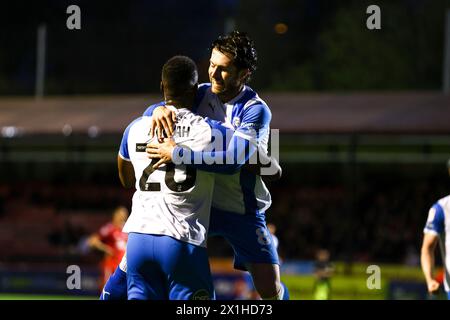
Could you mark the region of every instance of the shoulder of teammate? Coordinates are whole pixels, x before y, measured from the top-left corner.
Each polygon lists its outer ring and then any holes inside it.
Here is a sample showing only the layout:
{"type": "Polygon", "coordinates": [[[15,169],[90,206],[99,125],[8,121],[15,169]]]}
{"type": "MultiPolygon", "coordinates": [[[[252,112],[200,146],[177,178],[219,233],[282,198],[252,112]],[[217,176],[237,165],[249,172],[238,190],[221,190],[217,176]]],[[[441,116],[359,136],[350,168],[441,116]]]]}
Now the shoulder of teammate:
{"type": "Polygon", "coordinates": [[[176,127],[180,128],[175,130],[174,139],[176,143],[187,147],[193,150],[202,150],[211,140],[212,133],[211,132],[212,130],[206,119],[186,109],[179,113],[180,117],[178,117],[176,127]]]}
{"type": "Polygon", "coordinates": [[[216,150],[227,150],[227,146],[228,146],[234,134],[234,130],[226,125],[226,124],[220,121],[214,120],[207,117],[205,121],[211,129],[211,137],[210,139],[211,147],[216,150]]]}
{"type": "Polygon", "coordinates": [[[272,116],[272,114],[269,108],[265,102],[261,100],[254,100],[248,102],[244,108],[241,126],[244,126],[252,124],[252,126],[257,128],[262,127],[269,126],[272,116]]]}
{"type": "Polygon", "coordinates": [[[260,125],[260,126],[269,125],[272,117],[272,114],[266,102],[258,96],[258,95],[254,90],[247,86],[246,89],[247,92],[244,96],[243,115],[241,125],[245,123],[254,123],[260,125]]]}
{"type": "Polygon", "coordinates": [[[130,156],[128,146],[129,134],[132,127],[141,120],[143,119],[143,117],[139,117],[131,122],[126,128],[124,131],[121,142],[119,150],[119,156],[123,159],[129,161],[130,161],[130,156]]]}
{"type": "Polygon", "coordinates": [[[217,130],[223,134],[224,135],[226,135],[227,132],[231,132],[235,131],[233,129],[226,126],[226,124],[220,121],[211,119],[211,118],[206,117],[204,119],[207,125],[213,130],[217,130]]]}
{"type": "Polygon", "coordinates": [[[424,233],[440,234],[444,231],[445,223],[445,213],[442,204],[442,200],[444,199],[441,199],[432,206],[429,210],[426,224],[424,229],[424,233]]]}
{"type": "Polygon", "coordinates": [[[255,95],[245,102],[239,126],[235,129],[237,133],[244,138],[252,140],[253,139],[258,139],[261,137],[269,130],[270,124],[272,118],[272,114],[267,104],[255,94],[255,95]]]}
{"type": "Polygon", "coordinates": [[[156,108],[160,106],[164,106],[166,102],[162,101],[160,102],[159,102],[155,104],[151,105],[144,111],[143,116],[152,116],[153,112],[156,108]]]}

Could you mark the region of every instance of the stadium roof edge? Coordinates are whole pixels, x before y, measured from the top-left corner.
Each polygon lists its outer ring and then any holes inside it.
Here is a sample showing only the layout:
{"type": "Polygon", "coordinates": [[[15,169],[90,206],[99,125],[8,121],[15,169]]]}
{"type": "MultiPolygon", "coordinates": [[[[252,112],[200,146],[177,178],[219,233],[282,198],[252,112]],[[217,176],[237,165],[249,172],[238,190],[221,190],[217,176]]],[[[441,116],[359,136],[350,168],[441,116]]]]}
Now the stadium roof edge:
{"type": "MultiPolygon", "coordinates": [[[[369,133],[446,134],[450,133],[450,96],[434,91],[402,92],[316,93],[261,93],[260,97],[266,101],[271,108],[273,117],[271,127],[286,133],[369,133]]],[[[162,98],[158,95],[79,95],[75,96],[54,96],[39,100],[21,97],[0,97],[0,130],[14,130],[9,128],[16,128],[28,134],[41,133],[63,134],[64,128],[76,132],[104,132],[121,134],[127,125],[135,118],[139,117],[149,105],[157,102],[162,98]]]]}

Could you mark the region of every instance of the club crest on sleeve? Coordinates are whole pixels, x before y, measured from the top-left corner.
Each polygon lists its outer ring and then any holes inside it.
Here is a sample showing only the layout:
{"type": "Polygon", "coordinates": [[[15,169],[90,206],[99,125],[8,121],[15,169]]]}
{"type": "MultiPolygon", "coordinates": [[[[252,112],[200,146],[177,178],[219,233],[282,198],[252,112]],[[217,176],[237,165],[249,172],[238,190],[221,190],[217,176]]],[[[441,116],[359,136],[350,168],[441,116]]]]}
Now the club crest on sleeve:
{"type": "Polygon", "coordinates": [[[236,116],[237,117],[234,117],[232,121],[232,125],[236,128],[240,126],[241,122],[240,118],[236,116]]]}

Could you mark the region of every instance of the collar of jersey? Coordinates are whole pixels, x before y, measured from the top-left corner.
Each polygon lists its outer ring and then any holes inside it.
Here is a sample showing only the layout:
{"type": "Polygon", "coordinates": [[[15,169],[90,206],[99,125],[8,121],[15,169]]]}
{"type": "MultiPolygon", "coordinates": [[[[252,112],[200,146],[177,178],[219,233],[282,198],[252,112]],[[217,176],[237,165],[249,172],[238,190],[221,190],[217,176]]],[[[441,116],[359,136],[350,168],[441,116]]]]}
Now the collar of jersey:
{"type": "Polygon", "coordinates": [[[245,93],[247,89],[247,86],[245,85],[244,84],[243,88],[238,95],[229,101],[223,104],[226,105],[230,104],[232,105],[236,103],[245,93]]]}
{"type": "Polygon", "coordinates": [[[189,109],[185,107],[177,109],[177,108],[172,105],[165,105],[165,107],[172,111],[176,112],[174,113],[179,113],[181,111],[190,111],[189,109]]]}

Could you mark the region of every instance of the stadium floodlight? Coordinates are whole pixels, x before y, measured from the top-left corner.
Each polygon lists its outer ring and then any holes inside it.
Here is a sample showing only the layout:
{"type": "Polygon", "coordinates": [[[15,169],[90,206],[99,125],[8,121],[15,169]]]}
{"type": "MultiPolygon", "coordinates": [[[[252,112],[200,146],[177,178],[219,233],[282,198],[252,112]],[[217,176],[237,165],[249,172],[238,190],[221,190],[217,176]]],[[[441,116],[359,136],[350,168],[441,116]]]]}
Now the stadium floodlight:
{"type": "Polygon", "coordinates": [[[88,134],[90,138],[95,138],[99,135],[99,131],[100,131],[98,127],[96,126],[90,126],[88,130],[88,134]]]}
{"type": "Polygon", "coordinates": [[[14,126],[4,126],[6,127],[2,127],[1,133],[2,137],[7,138],[12,138],[19,135],[19,128],[18,128],[14,126]]]}
{"type": "Polygon", "coordinates": [[[62,129],[62,132],[65,137],[66,135],[66,137],[71,135],[72,133],[72,126],[68,124],[65,124],[62,129]]]}

